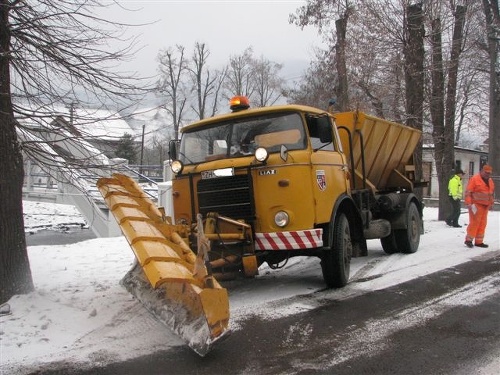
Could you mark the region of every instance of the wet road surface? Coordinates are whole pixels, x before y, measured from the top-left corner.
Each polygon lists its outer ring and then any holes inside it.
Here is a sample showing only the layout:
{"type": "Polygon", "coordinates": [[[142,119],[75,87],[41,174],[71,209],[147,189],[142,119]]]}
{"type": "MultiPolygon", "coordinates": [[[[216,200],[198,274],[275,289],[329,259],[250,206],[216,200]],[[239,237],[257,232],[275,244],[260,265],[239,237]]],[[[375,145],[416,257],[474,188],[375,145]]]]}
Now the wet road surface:
{"type": "Polygon", "coordinates": [[[56,228],[47,230],[43,230],[33,233],[26,233],[26,240],[27,246],[50,245],[62,245],[75,243],[86,240],[96,238],[96,237],[90,228],[82,228],[78,226],[63,226],[60,228],[56,228]]]}
{"type": "MultiPolygon", "coordinates": [[[[382,374],[427,374],[456,375],[474,374],[491,375],[500,373],[500,254],[496,251],[492,256],[465,263],[391,287],[336,301],[326,300],[324,304],[312,310],[281,318],[269,320],[249,317],[240,328],[202,359],[187,347],[180,347],[100,368],[84,369],[73,368],[71,363],[52,364],[50,369],[40,370],[35,374],[180,374],[240,374],[244,375],[307,374],[382,374]]],[[[321,290],[313,295],[296,296],[289,299],[290,304],[307,303],[312,298],[321,301],[321,290]]]]}

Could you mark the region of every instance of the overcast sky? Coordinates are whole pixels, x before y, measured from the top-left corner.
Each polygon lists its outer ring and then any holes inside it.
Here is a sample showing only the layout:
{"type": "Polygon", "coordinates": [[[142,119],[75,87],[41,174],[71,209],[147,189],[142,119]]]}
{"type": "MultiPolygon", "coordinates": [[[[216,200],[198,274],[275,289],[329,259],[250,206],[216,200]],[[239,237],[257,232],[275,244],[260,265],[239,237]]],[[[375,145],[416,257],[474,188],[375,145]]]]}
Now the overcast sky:
{"type": "Polygon", "coordinates": [[[313,48],[321,45],[321,39],[314,28],[308,27],[303,30],[296,26],[288,23],[289,14],[294,12],[306,2],[299,0],[235,0],[231,1],[217,0],[159,0],[125,1],[117,0],[122,6],[135,11],[116,12],[116,7],[111,16],[113,20],[129,23],[156,23],[146,26],[132,29],[133,33],[140,34],[139,44],[145,46],[129,66],[143,74],[149,76],[156,74],[158,65],[156,59],[159,51],[163,48],[173,47],[177,44],[183,45],[191,58],[195,42],[205,43],[210,51],[208,65],[212,68],[218,68],[227,63],[231,55],[239,55],[249,46],[253,47],[255,57],[263,56],[267,59],[286,65],[282,71],[291,77],[297,73],[297,65],[306,68],[313,55],[313,48]]]}

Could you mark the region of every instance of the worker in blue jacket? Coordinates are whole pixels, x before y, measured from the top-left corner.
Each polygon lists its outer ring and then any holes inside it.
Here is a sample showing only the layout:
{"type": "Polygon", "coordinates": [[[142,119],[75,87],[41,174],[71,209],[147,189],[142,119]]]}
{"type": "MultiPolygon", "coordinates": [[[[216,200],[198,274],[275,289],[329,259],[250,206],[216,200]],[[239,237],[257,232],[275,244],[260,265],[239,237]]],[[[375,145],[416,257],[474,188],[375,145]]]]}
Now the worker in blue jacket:
{"type": "Polygon", "coordinates": [[[457,223],[460,215],[461,205],[461,201],[463,193],[462,179],[464,175],[464,170],[458,169],[449,181],[448,185],[449,199],[451,203],[452,210],[446,221],[447,225],[458,228],[463,227],[457,223]]]}

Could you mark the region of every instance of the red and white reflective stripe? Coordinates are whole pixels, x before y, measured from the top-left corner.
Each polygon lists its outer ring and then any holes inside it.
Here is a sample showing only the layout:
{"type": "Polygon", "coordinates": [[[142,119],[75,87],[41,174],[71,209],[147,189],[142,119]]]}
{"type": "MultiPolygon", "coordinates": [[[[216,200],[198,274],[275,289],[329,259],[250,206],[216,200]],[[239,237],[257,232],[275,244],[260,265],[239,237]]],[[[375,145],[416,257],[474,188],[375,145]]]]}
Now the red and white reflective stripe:
{"type": "Polygon", "coordinates": [[[299,231],[280,232],[268,233],[255,233],[255,250],[286,250],[303,249],[314,248],[323,246],[322,235],[323,230],[318,228],[318,229],[299,231]]]}

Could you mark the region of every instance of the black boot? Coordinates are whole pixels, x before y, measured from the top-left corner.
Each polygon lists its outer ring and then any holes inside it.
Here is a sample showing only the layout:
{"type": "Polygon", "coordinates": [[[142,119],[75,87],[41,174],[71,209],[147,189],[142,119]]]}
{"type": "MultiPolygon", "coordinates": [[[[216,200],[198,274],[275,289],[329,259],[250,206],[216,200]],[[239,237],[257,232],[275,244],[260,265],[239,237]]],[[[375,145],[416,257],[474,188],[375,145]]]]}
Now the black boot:
{"type": "Polygon", "coordinates": [[[490,246],[484,243],[479,243],[481,244],[474,244],[474,246],[483,248],[487,248],[490,246]]]}

